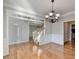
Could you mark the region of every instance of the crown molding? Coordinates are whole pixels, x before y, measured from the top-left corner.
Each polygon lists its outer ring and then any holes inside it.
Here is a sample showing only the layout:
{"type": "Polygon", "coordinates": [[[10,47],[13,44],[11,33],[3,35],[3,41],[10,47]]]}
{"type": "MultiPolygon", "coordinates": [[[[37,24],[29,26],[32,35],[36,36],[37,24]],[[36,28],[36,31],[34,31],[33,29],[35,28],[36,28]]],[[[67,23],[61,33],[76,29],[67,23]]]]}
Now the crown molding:
{"type": "Polygon", "coordinates": [[[43,15],[38,15],[38,14],[33,12],[31,13],[26,10],[24,11],[18,10],[17,8],[13,7],[12,7],[8,4],[4,3],[3,6],[5,8],[9,10],[17,11],[23,13],[27,15],[27,14],[31,16],[33,16],[40,19],[40,20],[44,20],[44,19],[43,15]]]}
{"type": "Polygon", "coordinates": [[[61,20],[66,19],[75,19],[75,11],[70,11],[72,12],[68,12],[60,16],[62,17],[60,18],[61,20]]]}
{"type": "Polygon", "coordinates": [[[75,15],[75,11],[72,11],[68,12],[62,15],[61,17],[70,16],[71,15],[75,15]]]}

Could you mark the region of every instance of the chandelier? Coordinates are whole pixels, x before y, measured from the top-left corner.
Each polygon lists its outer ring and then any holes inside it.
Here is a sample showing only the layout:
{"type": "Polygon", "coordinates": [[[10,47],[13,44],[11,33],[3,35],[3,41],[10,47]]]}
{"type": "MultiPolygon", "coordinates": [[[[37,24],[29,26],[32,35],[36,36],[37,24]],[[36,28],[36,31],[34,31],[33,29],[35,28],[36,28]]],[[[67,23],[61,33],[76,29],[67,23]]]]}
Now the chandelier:
{"type": "Polygon", "coordinates": [[[52,10],[49,14],[44,17],[48,20],[49,20],[49,22],[53,23],[57,22],[60,16],[61,15],[57,13],[53,10],[53,6],[54,0],[51,0],[52,4],[52,10]]]}

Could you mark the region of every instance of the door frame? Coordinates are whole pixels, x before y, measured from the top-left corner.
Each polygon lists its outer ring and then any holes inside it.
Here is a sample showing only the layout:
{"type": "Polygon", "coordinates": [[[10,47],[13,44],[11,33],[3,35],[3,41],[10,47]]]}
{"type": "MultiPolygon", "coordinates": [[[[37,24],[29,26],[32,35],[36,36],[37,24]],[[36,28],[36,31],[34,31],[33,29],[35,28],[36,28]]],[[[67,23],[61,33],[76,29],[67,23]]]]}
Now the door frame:
{"type": "MultiPolygon", "coordinates": [[[[71,22],[71,21],[75,21],[75,19],[74,18],[69,20],[65,20],[65,21],[63,21],[63,43],[65,43],[65,40],[64,37],[66,36],[64,35],[64,24],[65,22],[71,22]]],[[[71,40],[71,34],[70,34],[70,40],[71,40]]],[[[71,33],[71,32],[70,32],[71,33]]]]}

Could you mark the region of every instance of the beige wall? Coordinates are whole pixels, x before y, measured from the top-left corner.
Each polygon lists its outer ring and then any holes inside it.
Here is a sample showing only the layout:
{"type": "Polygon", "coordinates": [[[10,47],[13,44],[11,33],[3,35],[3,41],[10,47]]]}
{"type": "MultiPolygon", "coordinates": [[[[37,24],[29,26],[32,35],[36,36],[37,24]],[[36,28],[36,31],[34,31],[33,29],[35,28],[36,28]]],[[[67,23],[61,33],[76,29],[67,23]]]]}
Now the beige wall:
{"type": "Polygon", "coordinates": [[[72,24],[75,24],[75,21],[67,21],[69,22],[64,22],[64,41],[67,42],[65,41],[70,41],[71,39],[71,28],[72,24]]]}

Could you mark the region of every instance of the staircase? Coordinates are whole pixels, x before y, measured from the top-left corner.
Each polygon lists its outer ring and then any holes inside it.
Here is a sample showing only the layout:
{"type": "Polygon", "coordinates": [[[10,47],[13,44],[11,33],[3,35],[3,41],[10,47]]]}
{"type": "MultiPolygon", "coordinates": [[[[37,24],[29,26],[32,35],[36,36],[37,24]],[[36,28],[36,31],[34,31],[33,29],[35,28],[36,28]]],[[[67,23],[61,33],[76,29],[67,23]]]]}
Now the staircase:
{"type": "Polygon", "coordinates": [[[43,39],[44,35],[44,27],[40,27],[42,28],[38,28],[40,29],[33,32],[33,40],[35,44],[40,44],[42,39],[43,39]]]}

